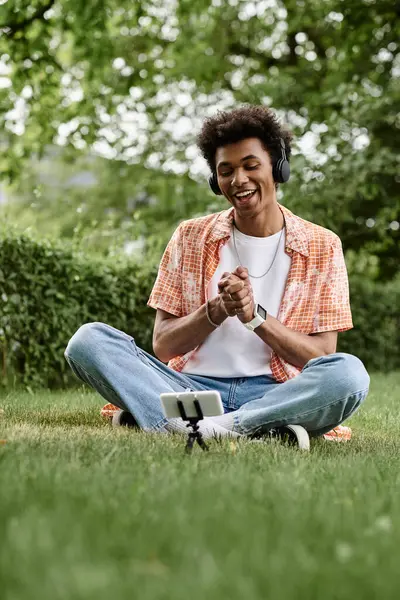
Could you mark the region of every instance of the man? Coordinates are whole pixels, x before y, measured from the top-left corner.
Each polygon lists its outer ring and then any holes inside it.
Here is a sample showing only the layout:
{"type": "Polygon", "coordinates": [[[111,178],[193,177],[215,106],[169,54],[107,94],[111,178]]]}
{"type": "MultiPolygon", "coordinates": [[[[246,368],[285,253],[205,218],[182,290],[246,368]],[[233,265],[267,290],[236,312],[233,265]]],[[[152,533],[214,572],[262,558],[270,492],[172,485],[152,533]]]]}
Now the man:
{"type": "Polygon", "coordinates": [[[246,106],[229,112],[221,112],[205,121],[198,138],[198,144],[212,172],[210,184],[215,193],[224,195],[231,207],[218,213],[182,222],[173,235],[164,253],[148,304],[157,310],[152,341],[156,359],[138,348],[132,337],[105,324],[91,323],[83,325],[69,342],[65,355],[76,375],[91,385],[106,399],[121,409],[117,420],[133,415],[132,421],[143,429],[157,431],[186,431],[185,423],[178,419],[166,420],[163,415],[159,398],[160,392],[211,389],[221,392],[225,415],[200,421],[203,436],[256,436],[260,434],[290,432],[302,447],[308,447],[308,435],[322,435],[347,419],[368,395],[369,377],[361,361],[352,355],[336,352],[338,333],[352,328],[347,275],[340,239],[332,232],[298,217],[277,202],[276,187],[288,179],[291,134],[281,126],[271,109],[259,106],[246,106]]]}

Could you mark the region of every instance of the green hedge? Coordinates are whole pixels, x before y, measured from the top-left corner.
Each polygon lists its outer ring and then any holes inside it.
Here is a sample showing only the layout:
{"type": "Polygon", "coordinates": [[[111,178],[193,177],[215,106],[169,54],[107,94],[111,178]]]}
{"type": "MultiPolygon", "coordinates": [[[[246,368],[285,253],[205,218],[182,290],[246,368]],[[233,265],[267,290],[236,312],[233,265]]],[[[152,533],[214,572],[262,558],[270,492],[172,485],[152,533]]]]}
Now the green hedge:
{"type": "Polygon", "coordinates": [[[101,320],[132,335],[143,349],[151,350],[151,321],[154,316],[154,310],[146,306],[148,295],[156,276],[156,269],[144,268],[125,259],[101,260],[92,260],[85,258],[83,250],[69,248],[59,242],[44,240],[36,240],[33,236],[11,233],[1,235],[0,244],[0,352],[3,383],[21,383],[25,385],[53,387],[66,385],[75,380],[65,360],[63,353],[68,341],[81,324],[101,320]]]}
{"type": "Polygon", "coordinates": [[[338,351],[346,352],[357,355],[364,363],[368,370],[385,372],[400,369],[400,277],[386,283],[381,283],[350,276],[350,295],[354,328],[339,335],[338,351]]]}
{"type": "MultiPolygon", "coordinates": [[[[97,321],[105,322],[132,335],[140,347],[150,352],[154,311],[145,305],[156,276],[156,268],[137,264],[123,257],[111,260],[94,260],[85,256],[82,248],[73,248],[56,241],[34,239],[32,235],[10,231],[0,235],[0,358],[3,384],[55,387],[68,385],[76,381],[62,354],[69,339],[82,323],[97,321]]],[[[400,315],[400,279],[386,284],[375,283],[357,274],[351,281],[351,298],[355,329],[339,336],[339,350],[355,354],[363,360],[369,370],[387,371],[400,368],[400,315]]]]}

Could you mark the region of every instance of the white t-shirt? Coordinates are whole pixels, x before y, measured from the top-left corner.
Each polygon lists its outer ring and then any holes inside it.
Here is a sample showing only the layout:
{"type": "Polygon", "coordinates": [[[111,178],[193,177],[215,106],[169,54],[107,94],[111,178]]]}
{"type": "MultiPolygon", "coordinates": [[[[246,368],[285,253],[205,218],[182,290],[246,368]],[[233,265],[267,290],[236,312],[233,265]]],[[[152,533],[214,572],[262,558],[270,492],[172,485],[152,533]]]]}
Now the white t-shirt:
{"type": "MultiPolygon", "coordinates": [[[[261,304],[275,319],[278,315],[292,259],[285,252],[286,230],[264,238],[245,235],[235,228],[236,245],[240,261],[234,247],[233,234],[220,251],[220,262],[207,288],[207,298],[211,299],[218,295],[218,283],[224,271],[233,272],[240,263],[246,267],[251,275],[259,276],[266,272],[273,260],[279,241],[279,246],[274,263],[268,274],[261,278],[250,277],[255,302],[261,304]]],[[[246,377],[271,374],[270,363],[272,349],[260,339],[257,334],[246,329],[237,317],[228,317],[223,324],[212,332],[185,365],[182,372],[213,377],[246,377]]]]}

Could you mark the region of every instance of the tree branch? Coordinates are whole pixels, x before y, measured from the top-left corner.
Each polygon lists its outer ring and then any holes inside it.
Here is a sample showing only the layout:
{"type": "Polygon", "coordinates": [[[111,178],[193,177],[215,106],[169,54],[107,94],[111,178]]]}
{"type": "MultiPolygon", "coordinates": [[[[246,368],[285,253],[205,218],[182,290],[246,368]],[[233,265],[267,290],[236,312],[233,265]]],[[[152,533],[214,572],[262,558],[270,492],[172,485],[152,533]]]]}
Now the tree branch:
{"type": "Polygon", "coordinates": [[[45,13],[54,5],[56,0],[49,0],[48,3],[36,11],[31,17],[24,20],[24,21],[12,23],[4,24],[0,24],[0,30],[3,30],[6,34],[10,38],[14,37],[17,32],[22,31],[28,27],[31,23],[38,19],[42,19],[45,13]]]}

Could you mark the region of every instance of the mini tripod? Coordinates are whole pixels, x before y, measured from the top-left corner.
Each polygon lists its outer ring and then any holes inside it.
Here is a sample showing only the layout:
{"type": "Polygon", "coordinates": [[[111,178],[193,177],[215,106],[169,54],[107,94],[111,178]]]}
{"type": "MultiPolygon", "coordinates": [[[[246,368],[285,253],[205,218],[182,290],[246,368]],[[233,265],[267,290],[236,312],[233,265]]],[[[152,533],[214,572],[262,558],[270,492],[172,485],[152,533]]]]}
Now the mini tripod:
{"type": "Polygon", "coordinates": [[[178,400],[177,403],[178,407],[182,420],[189,421],[186,427],[192,427],[192,431],[189,431],[186,445],[185,449],[186,453],[190,454],[192,452],[193,446],[196,441],[199,445],[204,451],[208,451],[209,449],[203,438],[202,434],[199,430],[198,421],[203,419],[204,417],[201,407],[197,399],[193,401],[197,413],[197,417],[187,417],[184,406],[181,400],[178,400]]]}

